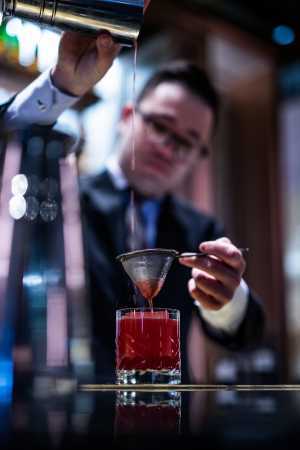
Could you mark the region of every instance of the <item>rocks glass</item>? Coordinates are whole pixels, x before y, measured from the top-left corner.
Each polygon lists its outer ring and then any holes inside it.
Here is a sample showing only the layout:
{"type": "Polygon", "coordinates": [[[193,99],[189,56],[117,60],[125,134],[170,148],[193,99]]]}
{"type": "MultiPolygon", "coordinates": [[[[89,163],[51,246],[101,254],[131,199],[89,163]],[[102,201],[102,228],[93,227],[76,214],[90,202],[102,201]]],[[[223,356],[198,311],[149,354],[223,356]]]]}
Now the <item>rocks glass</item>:
{"type": "Polygon", "coordinates": [[[126,308],[117,310],[116,315],[116,380],[117,384],[133,384],[148,383],[179,384],[181,380],[180,332],[180,314],[179,310],[166,308],[126,308]]]}

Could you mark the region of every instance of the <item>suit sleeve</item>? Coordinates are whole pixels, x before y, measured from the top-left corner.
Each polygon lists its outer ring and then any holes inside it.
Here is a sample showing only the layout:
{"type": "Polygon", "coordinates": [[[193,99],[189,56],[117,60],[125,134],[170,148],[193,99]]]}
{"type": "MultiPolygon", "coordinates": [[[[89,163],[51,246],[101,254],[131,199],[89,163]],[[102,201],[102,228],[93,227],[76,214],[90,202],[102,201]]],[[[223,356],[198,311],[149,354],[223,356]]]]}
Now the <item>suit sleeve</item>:
{"type": "Polygon", "coordinates": [[[6,112],[9,107],[13,102],[16,96],[16,95],[11,98],[5,103],[1,105],[0,106],[0,121],[4,121],[4,116],[6,112]]]}
{"type": "Polygon", "coordinates": [[[203,329],[208,336],[216,342],[229,349],[236,351],[254,348],[263,340],[265,317],[263,307],[260,300],[250,290],[248,300],[246,311],[242,321],[236,332],[232,335],[215,328],[209,324],[203,318],[198,308],[196,309],[201,321],[203,329]]]}
{"type": "Polygon", "coordinates": [[[72,96],[62,92],[53,85],[51,78],[50,72],[46,71],[37,78],[5,105],[4,104],[1,111],[5,125],[8,129],[14,129],[19,127],[35,125],[44,126],[52,126],[57,120],[60,115],[67,109],[72,106],[78,101],[78,97],[72,96]]]}

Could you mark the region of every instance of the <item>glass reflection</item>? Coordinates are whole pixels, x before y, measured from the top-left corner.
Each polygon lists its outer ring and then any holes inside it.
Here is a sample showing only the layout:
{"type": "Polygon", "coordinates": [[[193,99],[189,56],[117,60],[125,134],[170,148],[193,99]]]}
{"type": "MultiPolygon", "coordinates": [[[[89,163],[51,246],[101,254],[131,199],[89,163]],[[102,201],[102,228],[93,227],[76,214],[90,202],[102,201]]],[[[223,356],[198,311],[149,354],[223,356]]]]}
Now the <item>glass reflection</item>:
{"type": "Polygon", "coordinates": [[[23,174],[18,174],[13,177],[11,185],[11,190],[13,195],[20,195],[24,196],[27,191],[29,185],[28,180],[28,178],[23,174]]]}
{"type": "Polygon", "coordinates": [[[115,427],[114,428],[115,437],[121,437],[125,435],[140,434],[173,435],[180,434],[181,428],[181,393],[173,391],[163,392],[117,391],[116,396],[115,427]]]}
{"type": "Polygon", "coordinates": [[[9,211],[10,215],[13,219],[18,220],[25,216],[26,210],[26,202],[25,198],[21,195],[14,195],[9,201],[9,211]]]}

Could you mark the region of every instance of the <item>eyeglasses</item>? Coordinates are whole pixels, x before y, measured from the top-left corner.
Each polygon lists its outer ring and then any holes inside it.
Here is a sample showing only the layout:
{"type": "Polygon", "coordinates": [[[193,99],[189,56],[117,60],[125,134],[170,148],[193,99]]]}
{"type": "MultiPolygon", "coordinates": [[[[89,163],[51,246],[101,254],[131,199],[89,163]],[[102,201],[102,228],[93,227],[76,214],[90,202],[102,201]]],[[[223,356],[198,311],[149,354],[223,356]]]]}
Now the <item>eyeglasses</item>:
{"type": "Polygon", "coordinates": [[[141,117],[146,127],[147,134],[149,139],[153,142],[159,145],[171,145],[176,159],[181,160],[187,160],[191,155],[200,150],[200,154],[207,157],[208,151],[207,146],[196,143],[191,142],[178,134],[172,130],[155,114],[150,113],[146,113],[137,108],[136,111],[141,117]]]}

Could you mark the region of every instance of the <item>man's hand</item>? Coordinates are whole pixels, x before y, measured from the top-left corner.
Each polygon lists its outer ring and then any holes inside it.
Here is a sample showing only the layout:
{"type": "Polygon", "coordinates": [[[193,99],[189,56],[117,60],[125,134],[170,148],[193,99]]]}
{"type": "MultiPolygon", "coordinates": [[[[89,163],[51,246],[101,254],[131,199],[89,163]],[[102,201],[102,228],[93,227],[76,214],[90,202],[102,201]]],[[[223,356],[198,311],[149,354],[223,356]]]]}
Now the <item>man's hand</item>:
{"type": "Polygon", "coordinates": [[[240,284],[244,272],[246,267],[246,263],[239,249],[233,245],[229,239],[225,238],[221,238],[215,241],[210,241],[202,243],[199,247],[200,251],[210,254],[208,256],[180,258],[180,262],[184,265],[192,268],[192,277],[189,282],[188,286],[189,292],[192,298],[200,302],[203,307],[209,310],[218,310],[221,308],[233,298],[235,291],[240,284]]]}
{"type": "MultiPolygon", "coordinates": [[[[111,66],[120,49],[120,45],[115,43],[109,32],[102,31],[97,38],[90,36],[85,36],[77,32],[67,32],[63,33],[60,43],[57,63],[51,73],[52,81],[57,88],[66,93],[76,96],[81,96],[88,92],[96,83],[102,79],[111,66]]],[[[145,12],[152,0],[144,0],[144,12],[145,12]]]]}
{"type": "Polygon", "coordinates": [[[76,32],[65,32],[62,36],[59,48],[58,61],[52,72],[52,81],[57,88],[71,95],[78,96],[82,96],[87,92],[101,79],[102,79],[111,66],[114,59],[120,51],[120,46],[114,42],[111,36],[108,32],[102,32],[97,38],[83,35],[76,32]]]}

